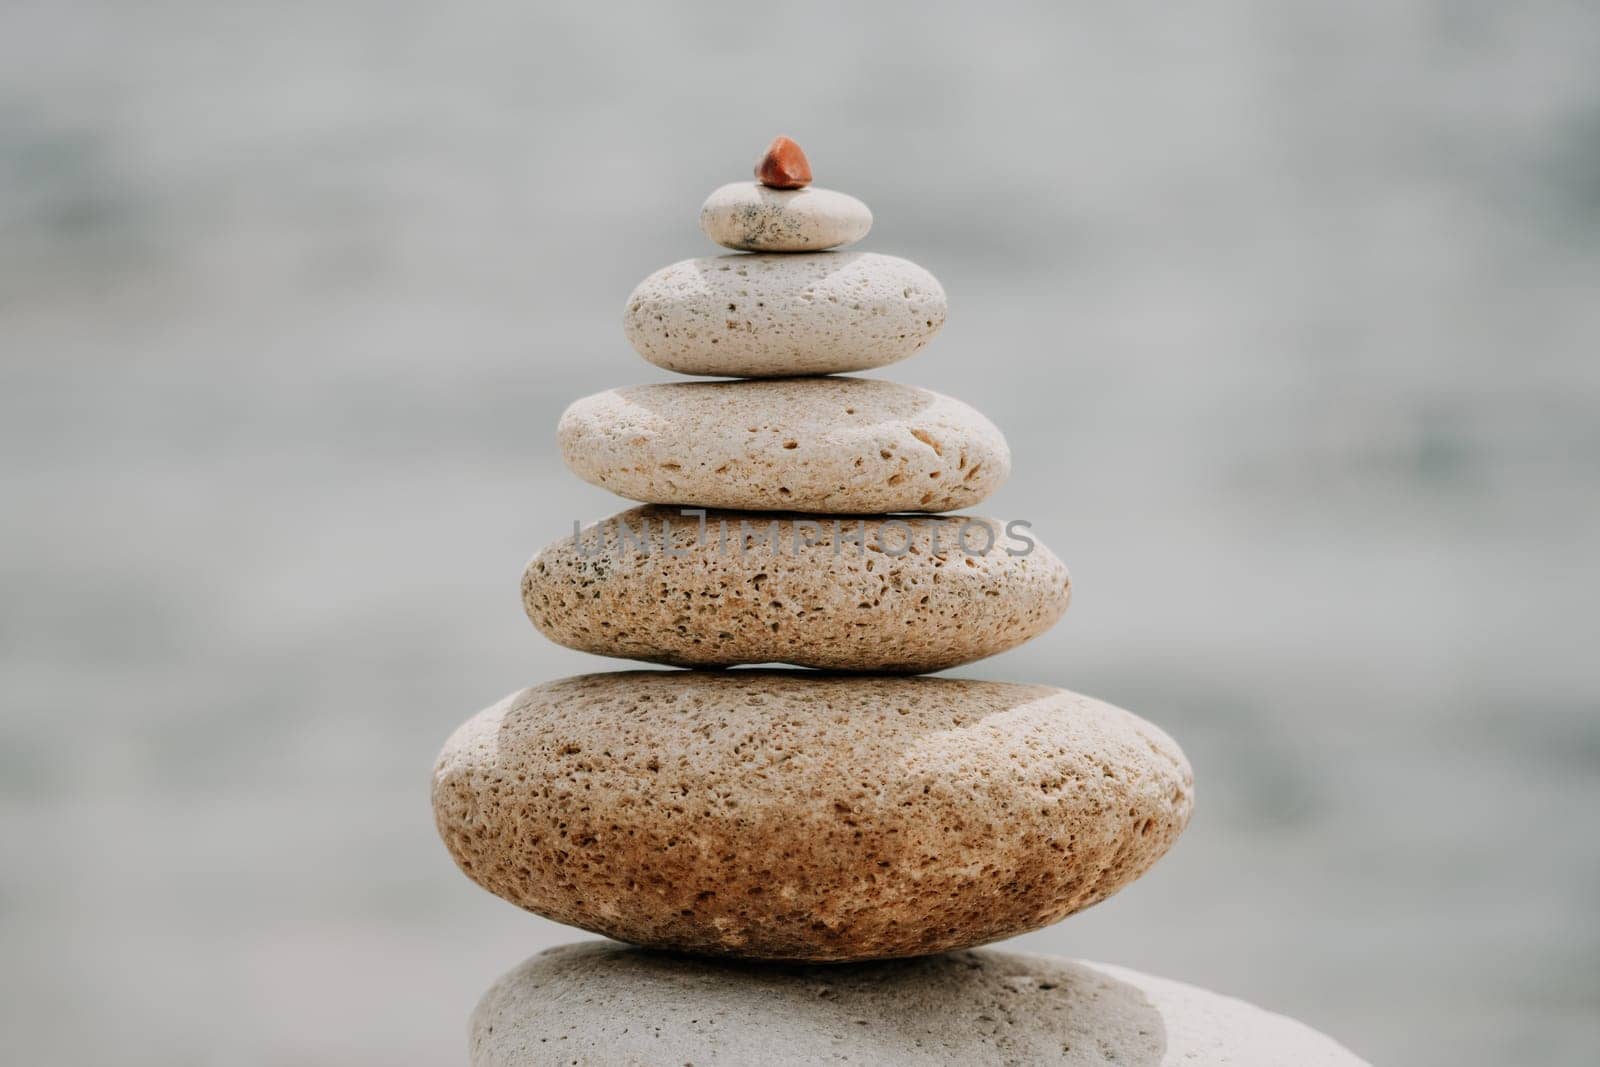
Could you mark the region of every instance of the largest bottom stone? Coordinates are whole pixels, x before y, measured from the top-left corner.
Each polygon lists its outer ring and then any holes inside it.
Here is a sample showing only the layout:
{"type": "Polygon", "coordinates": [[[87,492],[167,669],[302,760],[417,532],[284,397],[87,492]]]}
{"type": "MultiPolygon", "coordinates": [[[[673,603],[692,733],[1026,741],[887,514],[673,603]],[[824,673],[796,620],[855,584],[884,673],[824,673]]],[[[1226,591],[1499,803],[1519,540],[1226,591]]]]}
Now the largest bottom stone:
{"type": "Polygon", "coordinates": [[[966,1066],[1044,1064],[1085,1067],[1362,1067],[1364,1062],[1331,1039],[1294,1021],[1231,998],[1125,969],[1044,956],[988,950],[845,966],[761,965],[688,959],[594,941],[548,949],[503,977],[481,998],[470,1024],[470,1062],[476,1067],[530,1067],[560,1064],[655,1065],[864,1065],[903,1064],[966,1066]]]}
{"type": "Polygon", "coordinates": [[[1104,898],[1142,874],[1175,840],[1190,816],[1192,777],[1182,753],[1168,735],[1126,711],[1052,687],[933,678],[830,676],[807,671],[621,672],[570,678],[514,694],[465,723],[448,741],[436,767],[433,795],[437,826],[455,860],[480,886],[548,918],[640,945],[768,959],[846,960],[914,955],[976,945],[1046,925],[1104,898]]]}

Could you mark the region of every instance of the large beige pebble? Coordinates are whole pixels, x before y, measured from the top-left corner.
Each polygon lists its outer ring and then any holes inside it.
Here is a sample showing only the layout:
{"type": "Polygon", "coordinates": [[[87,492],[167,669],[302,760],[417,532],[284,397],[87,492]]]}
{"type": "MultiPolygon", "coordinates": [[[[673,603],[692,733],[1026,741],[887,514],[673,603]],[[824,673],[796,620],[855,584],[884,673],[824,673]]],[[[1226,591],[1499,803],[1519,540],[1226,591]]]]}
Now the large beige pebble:
{"type": "Polygon", "coordinates": [[[481,998],[469,1023],[470,1061],[474,1067],[531,1067],[569,1063],[618,1065],[693,1064],[697,1067],[920,1064],[971,1067],[1053,1064],[1075,1067],[1358,1067],[1364,1062],[1334,1041],[1300,1023],[1230,997],[1118,967],[1034,954],[981,950],[902,960],[842,965],[754,965],[654,953],[605,941],[586,941],[545,950],[502,977],[481,998]]]}
{"type": "Polygon", "coordinates": [[[733,377],[771,377],[844,372],[880,367],[908,357],[925,346],[945,323],[947,303],[941,284],[922,267],[902,258],[870,253],[823,253],[804,255],[758,255],[697,258],[674,263],[648,276],[631,294],[624,313],[624,330],[631,344],[648,362],[684,374],[733,377]]]}
{"type": "Polygon", "coordinates": [[[762,381],[657,384],[612,390],[575,401],[562,416],[557,436],[568,467],[585,480],[638,502],[752,510],[810,511],[831,514],[953,510],[977,504],[1002,484],[1010,471],[1010,452],[1002,435],[988,419],[960,401],[923,389],[872,379],[823,377],[762,381]]]}
{"type": "Polygon", "coordinates": [[[980,944],[1043,926],[1105,898],[1143,873],[1174,841],[1190,817],[1192,777],[1181,751],[1165,733],[1124,710],[1052,687],[921,677],[819,675],[809,671],[625,672],[574,677],[514,694],[468,721],[447,742],[436,766],[432,799],[439,832],[462,870],[490,892],[551,919],[645,946],[770,959],[848,960],[921,954],[980,944]]]}
{"type": "Polygon", "coordinates": [[[702,207],[698,221],[703,232],[714,242],[732,249],[760,252],[813,252],[856,243],[868,233],[872,223],[872,213],[861,200],[843,193],[813,186],[792,190],[774,189],[750,180],[723,185],[711,193],[702,207]]]}
{"type": "Polygon", "coordinates": [[[526,613],[544,634],[562,645],[593,653],[685,666],[719,666],[779,662],[819,668],[889,672],[936,671],[1005,651],[1043,632],[1056,622],[1069,603],[1067,568],[1026,528],[968,515],[893,519],[712,511],[705,516],[685,515],[678,508],[650,506],[615,515],[544,549],[527,565],[521,586],[526,613]]]}

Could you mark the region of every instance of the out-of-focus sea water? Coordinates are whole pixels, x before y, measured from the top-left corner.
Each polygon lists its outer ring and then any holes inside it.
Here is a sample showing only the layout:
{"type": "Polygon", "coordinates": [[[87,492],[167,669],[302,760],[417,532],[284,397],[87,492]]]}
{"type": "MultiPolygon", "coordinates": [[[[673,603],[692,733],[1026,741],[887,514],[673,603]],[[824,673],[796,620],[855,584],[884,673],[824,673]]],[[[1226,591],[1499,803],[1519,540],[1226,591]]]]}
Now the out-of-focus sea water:
{"type": "Polygon", "coordinates": [[[666,378],[629,351],[618,320],[631,286],[665,262],[715,251],[694,227],[699,201],[783,131],[809,150],[819,182],[865,198],[878,220],[864,247],[913,257],[940,277],[952,298],[948,328],[921,356],[880,373],[967,399],[1005,429],[1016,455],[1014,478],[982,511],[1029,521],[1075,572],[1075,602],[1061,626],[1025,647],[956,674],[1069,685],[1139,711],[1182,742],[1197,771],[1197,815],[1170,857],[1112,901],[1012,945],[1117,962],[1240,995],[1323,1028],[1377,1063],[1590,1064],[1600,1041],[1600,685],[1595,652],[1600,493],[1600,19],[1590,4],[1369,1],[1343,4],[705,5],[10,3],[0,14],[0,1030],[18,1064],[355,1064],[461,1062],[467,1012],[492,978],[539,948],[581,935],[516,911],[462,878],[435,837],[427,797],[432,758],[457,723],[513,688],[618,664],[552,647],[520,614],[520,565],[545,542],[624,505],[563,471],[552,434],[564,404],[603,387],[666,378]]]}

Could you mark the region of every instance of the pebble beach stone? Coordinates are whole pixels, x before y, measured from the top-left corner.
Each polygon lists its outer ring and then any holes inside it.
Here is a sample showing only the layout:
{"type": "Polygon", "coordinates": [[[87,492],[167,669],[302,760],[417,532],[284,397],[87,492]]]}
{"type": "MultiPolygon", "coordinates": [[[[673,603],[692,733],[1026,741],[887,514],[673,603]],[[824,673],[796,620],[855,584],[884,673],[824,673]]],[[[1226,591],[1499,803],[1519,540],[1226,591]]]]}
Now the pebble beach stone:
{"type": "Polygon", "coordinates": [[[772,377],[837,373],[881,367],[901,360],[922,349],[945,323],[947,297],[933,275],[906,259],[871,253],[820,253],[803,255],[724,256],[689,259],[664,267],[642,281],[627,301],[623,330],[633,347],[650,363],[683,374],[734,377],[772,377]]]}
{"type": "Polygon", "coordinates": [[[521,586],[526,613],[543,634],[560,644],[586,652],[684,666],[721,666],[778,662],[827,669],[893,672],[933,672],[1005,651],[1049,629],[1068,606],[1070,580],[1062,563],[1028,530],[971,515],[894,519],[712,511],[701,520],[672,507],[651,506],[623,512],[543,549],[527,566],[521,586]]]}
{"type": "Polygon", "coordinates": [[[862,201],[848,194],[814,186],[792,189],[775,189],[754,181],[729,183],[713,191],[703,204],[699,218],[700,228],[713,242],[732,249],[757,252],[815,252],[853,244],[867,235],[872,223],[872,213],[862,201]]]}
{"type": "Polygon", "coordinates": [[[649,947],[758,958],[838,961],[905,956],[969,947],[1041,927],[1105,898],[1143,873],[1175,840],[1190,816],[1192,776],[1182,752],[1164,732],[1124,710],[1052,687],[924,677],[820,675],[806,671],[626,672],[578,676],[515,693],[463,724],[447,742],[435,767],[433,803],[438,831],[461,869],[486,890],[555,921],[649,947]]]}
{"type": "Polygon", "coordinates": [[[778,189],[799,189],[811,183],[813,176],[809,161],[801,147],[790,138],[780,135],[773,140],[758,161],[754,169],[755,178],[763,185],[778,189]]]}
{"type": "Polygon", "coordinates": [[[544,950],[498,980],[479,1000],[468,1029],[473,1067],[524,1067],[561,1063],[738,1065],[925,1064],[970,1067],[1048,1063],[1080,1067],[1360,1067],[1364,1062],[1331,1039],[1289,1018],[1222,995],[1118,967],[1033,954],[980,950],[913,959],[846,965],[755,965],[654,953],[605,941],[586,941],[544,950]]]}
{"type": "Polygon", "coordinates": [[[646,385],[607,391],[577,401],[564,412],[557,436],[566,464],[584,480],[639,502],[736,509],[855,514],[952,510],[976,504],[998,488],[1010,472],[1010,451],[1000,431],[984,416],[957,400],[923,389],[875,379],[821,377],[780,380],[646,385]]]}

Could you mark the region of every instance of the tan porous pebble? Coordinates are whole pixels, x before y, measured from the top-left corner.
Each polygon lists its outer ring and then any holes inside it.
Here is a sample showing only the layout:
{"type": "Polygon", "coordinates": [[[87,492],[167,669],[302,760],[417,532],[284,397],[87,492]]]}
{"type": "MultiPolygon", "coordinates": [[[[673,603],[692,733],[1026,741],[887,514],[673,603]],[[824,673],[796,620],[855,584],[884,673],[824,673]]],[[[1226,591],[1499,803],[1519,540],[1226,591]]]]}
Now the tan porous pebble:
{"type": "Polygon", "coordinates": [[[906,358],[925,347],[946,321],[947,299],[938,281],[922,267],[902,258],[870,253],[823,253],[804,255],[721,256],[685,260],[660,269],[642,281],[628,298],[623,329],[630,343],[649,362],[677,373],[727,377],[779,377],[847,372],[881,367],[906,358]]]}
{"type": "Polygon", "coordinates": [[[880,380],[840,377],[648,385],[606,391],[574,402],[559,421],[558,438],[566,464],[584,480],[640,502],[738,509],[867,514],[950,511],[976,504],[1001,485],[1010,472],[1010,451],[998,428],[970,406],[932,391],[880,380]]]}
{"type": "Polygon", "coordinates": [[[936,671],[1005,651],[1049,629],[1067,608],[1070,586],[1066,567],[1025,527],[972,516],[868,518],[714,511],[699,517],[671,507],[649,506],[615,515],[545,548],[527,565],[521,586],[526,613],[543,634],[562,645],[592,653],[684,666],[721,666],[778,662],[831,669],[888,672],[936,671]]]}
{"type": "Polygon", "coordinates": [[[435,768],[433,800],[438,831],[463,872],[496,895],[559,922],[646,946],[769,959],[852,960],[921,954],[977,945],[1047,925],[1106,897],[1142,874],[1174,841],[1190,817],[1192,776],[1183,754],[1165,733],[1124,710],[1053,687],[922,677],[819,675],[808,671],[623,672],[575,677],[518,692],[466,722],[447,742],[435,768]]]}

